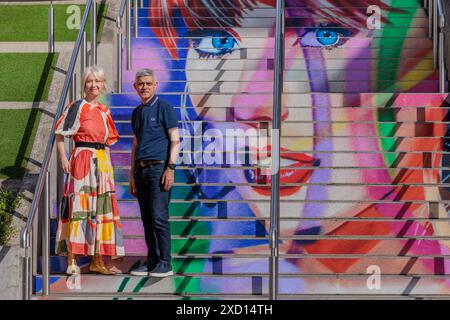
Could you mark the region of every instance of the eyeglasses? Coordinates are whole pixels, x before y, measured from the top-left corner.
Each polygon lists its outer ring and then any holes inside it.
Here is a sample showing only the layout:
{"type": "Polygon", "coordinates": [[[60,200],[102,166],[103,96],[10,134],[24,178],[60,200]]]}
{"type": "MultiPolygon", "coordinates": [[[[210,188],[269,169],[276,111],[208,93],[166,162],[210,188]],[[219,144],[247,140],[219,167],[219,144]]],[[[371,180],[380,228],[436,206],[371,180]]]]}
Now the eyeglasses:
{"type": "Polygon", "coordinates": [[[157,84],[155,83],[157,82],[139,82],[135,84],[139,87],[145,87],[143,86],[151,87],[157,84]]]}

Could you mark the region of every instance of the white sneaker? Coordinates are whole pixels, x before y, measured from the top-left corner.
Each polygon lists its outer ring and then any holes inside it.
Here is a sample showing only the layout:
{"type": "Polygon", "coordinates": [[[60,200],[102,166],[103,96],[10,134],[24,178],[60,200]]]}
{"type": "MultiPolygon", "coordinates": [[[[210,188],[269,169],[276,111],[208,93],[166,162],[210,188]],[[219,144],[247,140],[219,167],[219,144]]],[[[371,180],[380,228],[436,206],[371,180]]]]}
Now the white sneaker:
{"type": "Polygon", "coordinates": [[[130,274],[136,276],[148,276],[149,272],[147,266],[148,265],[143,265],[131,271],[130,274]]]}

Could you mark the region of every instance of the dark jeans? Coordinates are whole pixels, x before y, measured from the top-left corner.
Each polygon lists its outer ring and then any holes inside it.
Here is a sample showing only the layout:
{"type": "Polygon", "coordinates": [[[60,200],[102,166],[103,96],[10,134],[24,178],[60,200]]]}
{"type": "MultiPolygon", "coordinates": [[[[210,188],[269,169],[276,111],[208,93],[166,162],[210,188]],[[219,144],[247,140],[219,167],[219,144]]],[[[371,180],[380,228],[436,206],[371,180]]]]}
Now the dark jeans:
{"type": "Polygon", "coordinates": [[[146,244],[148,248],[148,253],[147,257],[149,266],[152,267],[159,263],[170,266],[171,262],[171,240],[169,218],[168,209],[171,196],[171,190],[165,191],[161,183],[162,175],[165,169],[165,164],[161,163],[142,168],[138,166],[135,173],[135,180],[142,221],[144,226],[145,238],[146,244]]]}

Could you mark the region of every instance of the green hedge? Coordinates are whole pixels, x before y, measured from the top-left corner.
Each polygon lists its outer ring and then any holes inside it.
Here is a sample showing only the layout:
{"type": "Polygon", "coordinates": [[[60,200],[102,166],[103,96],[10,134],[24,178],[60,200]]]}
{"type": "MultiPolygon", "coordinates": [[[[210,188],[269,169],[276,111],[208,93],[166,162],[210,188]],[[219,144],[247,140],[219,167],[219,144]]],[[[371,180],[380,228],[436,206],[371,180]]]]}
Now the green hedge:
{"type": "Polygon", "coordinates": [[[0,245],[6,245],[11,239],[15,232],[14,228],[12,226],[13,214],[16,208],[18,202],[18,198],[17,198],[10,192],[4,189],[0,189],[0,245]]]}

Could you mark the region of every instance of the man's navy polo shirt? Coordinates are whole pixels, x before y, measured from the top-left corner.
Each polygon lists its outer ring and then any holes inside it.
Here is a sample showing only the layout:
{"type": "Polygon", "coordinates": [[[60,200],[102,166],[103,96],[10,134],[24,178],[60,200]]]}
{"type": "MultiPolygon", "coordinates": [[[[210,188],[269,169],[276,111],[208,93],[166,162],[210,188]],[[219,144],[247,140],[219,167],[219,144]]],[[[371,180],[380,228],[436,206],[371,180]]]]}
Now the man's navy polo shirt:
{"type": "Polygon", "coordinates": [[[136,136],[138,143],[138,147],[135,156],[135,161],[142,160],[168,160],[170,153],[170,142],[167,130],[178,126],[178,122],[175,110],[172,106],[160,99],[155,95],[147,104],[143,105],[142,104],[134,109],[132,116],[132,124],[134,135],[136,136]]]}

